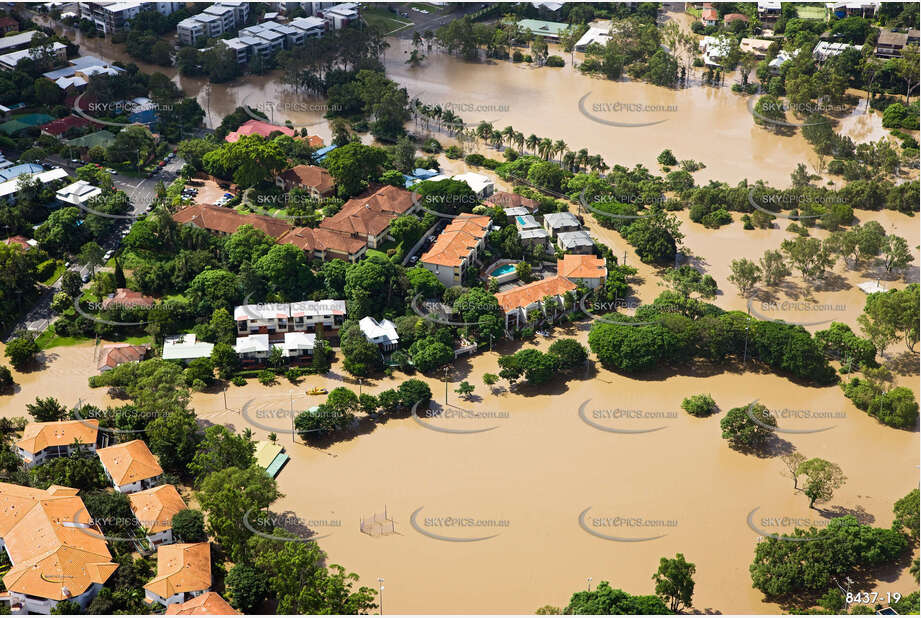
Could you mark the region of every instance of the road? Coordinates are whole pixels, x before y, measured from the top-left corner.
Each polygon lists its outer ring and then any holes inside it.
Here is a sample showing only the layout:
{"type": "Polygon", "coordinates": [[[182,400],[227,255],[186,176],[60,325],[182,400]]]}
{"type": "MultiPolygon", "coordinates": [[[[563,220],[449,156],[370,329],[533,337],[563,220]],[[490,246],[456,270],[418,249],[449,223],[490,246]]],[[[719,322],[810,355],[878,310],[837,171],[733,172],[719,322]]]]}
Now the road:
{"type": "Polygon", "coordinates": [[[400,16],[396,18],[404,21],[409,20],[414,24],[390,35],[402,39],[412,39],[413,33],[417,31],[421,34],[427,30],[434,31],[438,28],[463,17],[463,16],[480,10],[484,5],[479,3],[466,3],[459,5],[449,5],[446,10],[437,10],[433,9],[431,13],[426,14],[413,10],[410,3],[399,5],[399,11],[407,13],[408,17],[400,16]]]}
{"type": "MultiPolygon", "coordinates": [[[[107,237],[100,243],[104,250],[116,250],[122,239],[121,231],[128,228],[133,221],[144,213],[155,197],[157,183],[163,181],[167,185],[175,179],[185,162],[181,158],[177,157],[164,167],[163,171],[151,178],[138,178],[117,173],[112,175],[114,186],[125,192],[133,209],[126,216],[134,218],[119,218],[107,237]]],[[[45,290],[35,304],[19,322],[8,331],[6,342],[16,331],[27,330],[37,334],[43,332],[54,318],[51,306],[54,294],[61,290],[61,277],[45,290]]],[[[64,168],[73,176],[76,168],[82,166],[56,156],[50,156],[45,163],[45,167],[54,166],[64,168]]],[[[89,267],[81,264],[72,264],[69,269],[77,272],[83,277],[89,273],[89,267]]]]}

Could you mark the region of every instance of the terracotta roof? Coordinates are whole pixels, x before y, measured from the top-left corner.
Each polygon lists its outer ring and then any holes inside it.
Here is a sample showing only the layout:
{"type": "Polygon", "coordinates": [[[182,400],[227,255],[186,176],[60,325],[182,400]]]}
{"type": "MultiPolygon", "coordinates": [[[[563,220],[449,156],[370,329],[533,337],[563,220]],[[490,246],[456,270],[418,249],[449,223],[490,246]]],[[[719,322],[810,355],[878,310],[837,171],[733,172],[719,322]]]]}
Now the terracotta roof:
{"type": "Polygon", "coordinates": [[[210,591],[180,604],[171,604],[166,609],[165,615],[239,615],[240,613],[233,609],[228,602],[216,593],[210,591]]]}
{"type": "Polygon", "coordinates": [[[140,440],[135,440],[96,450],[97,454],[115,484],[120,486],[161,475],[163,471],[156,459],[144,442],[140,440]]]}
{"type": "Polygon", "coordinates": [[[27,424],[23,432],[23,437],[14,444],[29,453],[35,454],[46,448],[54,446],[64,446],[73,444],[75,440],[88,445],[96,444],[99,423],[97,419],[32,423],[27,424]]]}
{"type": "Polygon", "coordinates": [[[568,280],[560,276],[556,276],[551,278],[545,279],[503,292],[496,293],[495,296],[500,306],[507,312],[514,309],[526,307],[533,303],[541,301],[547,296],[554,296],[561,295],[568,291],[575,291],[578,287],[568,280]]]}
{"type": "Polygon", "coordinates": [[[387,229],[391,220],[408,211],[414,204],[411,192],[391,185],[387,185],[378,189],[369,195],[352,199],[345,203],[342,208],[337,214],[322,221],[319,227],[349,234],[364,236],[375,236],[387,229]]]}
{"type": "Polygon", "coordinates": [[[18,487],[0,482],[0,526],[6,550],[14,564],[2,580],[8,590],[41,598],[62,600],[83,594],[91,585],[104,583],[118,567],[111,559],[103,534],[93,523],[82,501],[71,488],[53,487],[46,491],[18,487]]]}
{"type": "Polygon", "coordinates": [[[332,192],[335,183],[332,177],[326,169],[317,166],[299,165],[280,173],[280,178],[287,183],[298,186],[311,187],[316,189],[322,196],[332,192]]]}
{"type": "Polygon", "coordinates": [[[106,368],[110,369],[122,364],[130,362],[138,362],[144,358],[150,348],[149,344],[139,345],[134,345],[123,343],[119,343],[102,346],[100,359],[97,369],[101,371],[106,368]]]}
{"type": "Polygon", "coordinates": [[[102,308],[105,309],[114,304],[120,305],[124,307],[151,307],[157,300],[138,292],[125,288],[117,288],[113,296],[109,297],[102,301],[102,308]]]}
{"type": "Polygon", "coordinates": [[[520,207],[524,207],[533,210],[538,207],[538,202],[532,199],[516,193],[502,191],[498,191],[483,200],[484,203],[505,208],[520,207]]]}
{"type": "Polygon", "coordinates": [[[311,135],[306,138],[310,147],[315,149],[324,147],[324,140],[319,136],[315,135],[311,135]]]}
{"type": "Polygon", "coordinates": [[[730,23],[734,21],[741,21],[748,22],[749,20],[748,16],[740,13],[731,13],[724,16],[723,21],[726,23],[730,23]]]}
{"type": "Polygon", "coordinates": [[[0,27],[5,27],[12,26],[18,28],[19,26],[18,21],[9,16],[0,17],[0,27]]]}
{"type": "Polygon", "coordinates": [[[251,225],[274,238],[278,238],[290,229],[290,225],[285,221],[271,217],[251,214],[245,215],[232,209],[209,205],[195,205],[182,209],[173,215],[174,220],[182,224],[192,224],[210,231],[232,234],[242,225],[251,225]]]}
{"type": "Polygon", "coordinates": [[[718,21],[718,11],[714,8],[704,8],[702,11],[701,18],[702,20],[711,21],[718,21]]]}
{"type": "Polygon", "coordinates": [[[230,133],[225,137],[225,141],[232,143],[237,142],[242,136],[255,134],[263,137],[267,137],[272,133],[277,131],[289,136],[293,137],[295,133],[293,129],[287,127],[275,125],[265,122],[253,119],[244,123],[235,131],[230,133]]]}
{"type": "Polygon", "coordinates": [[[305,251],[311,252],[316,251],[330,251],[350,255],[356,254],[367,245],[366,241],[333,230],[318,228],[299,227],[290,230],[276,241],[281,244],[292,244],[305,251]]]}
{"type": "Polygon", "coordinates": [[[128,495],[131,508],[142,527],[152,534],[171,529],[173,516],[177,513],[188,508],[176,489],[173,485],[169,484],[155,487],[128,495]]]}
{"type": "Polygon", "coordinates": [[[9,245],[14,244],[20,246],[25,250],[31,249],[31,245],[28,244],[28,239],[23,236],[19,235],[15,235],[3,240],[4,244],[9,245]]]}
{"type": "Polygon", "coordinates": [[[557,268],[558,275],[569,278],[604,278],[607,274],[605,260],[591,255],[577,254],[565,254],[562,259],[558,260],[557,268]]]}
{"type": "Polygon", "coordinates": [[[200,543],[160,545],[157,551],[157,575],[143,587],[164,599],[179,593],[199,591],[210,588],[212,581],[211,572],[210,545],[207,541],[200,543]]]}
{"type": "Polygon", "coordinates": [[[438,237],[432,247],[420,258],[420,262],[450,267],[460,266],[464,259],[468,257],[472,250],[488,232],[491,220],[490,216],[460,215],[452,221],[438,237]]]}
{"type": "Polygon", "coordinates": [[[62,135],[70,129],[90,125],[89,121],[83,118],[70,115],[60,118],[41,126],[42,131],[50,135],[62,135]]]}

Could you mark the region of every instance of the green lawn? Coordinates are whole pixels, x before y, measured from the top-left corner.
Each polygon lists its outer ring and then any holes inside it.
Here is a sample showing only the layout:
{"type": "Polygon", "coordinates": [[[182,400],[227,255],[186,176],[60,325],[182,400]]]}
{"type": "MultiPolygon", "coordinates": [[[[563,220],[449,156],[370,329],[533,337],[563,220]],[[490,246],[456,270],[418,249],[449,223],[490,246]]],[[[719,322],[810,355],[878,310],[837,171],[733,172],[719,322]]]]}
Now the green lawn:
{"type": "Polygon", "coordinates": [[[361,14],[370,26],[378,27],[385,35],[411,26],[412,22],[399,20],[393,13],[384,9],[377,8],[373,8],[369,5],[364,5],[367,7],[362,9],[361,14]]]}
{"type": "Polygon", "coordinates": [[[55,281],[62,276],[66,268],[65,264],[62,260],[58,260],[55,269],[51,275],[45,280],[42,283],[47,286],[51,286],[55,281]]]}
{"type": "Polygon", "coordinates": [[[130,336],[125,338],[122,342],[128,343],[132,345],[136,345],[149,344],[153,345],[153,341],[151,335],[140,335],[138,336],[130,336]]]}
{"type": "Polygon", "coordinates": [[[58,336],[55,332],[53,323],[35,340],[41,350],[45,350],[57,347],[71,346],[93,340],[91,338],[79,337],[70,337],[58,336]]]}
{"type": "Polygon", "coordinates": [[[826,12],[824,6],[812,5],[795,5],[798,18],[805,19],[819,20],[824,21],[826,18],[826,12]]]}

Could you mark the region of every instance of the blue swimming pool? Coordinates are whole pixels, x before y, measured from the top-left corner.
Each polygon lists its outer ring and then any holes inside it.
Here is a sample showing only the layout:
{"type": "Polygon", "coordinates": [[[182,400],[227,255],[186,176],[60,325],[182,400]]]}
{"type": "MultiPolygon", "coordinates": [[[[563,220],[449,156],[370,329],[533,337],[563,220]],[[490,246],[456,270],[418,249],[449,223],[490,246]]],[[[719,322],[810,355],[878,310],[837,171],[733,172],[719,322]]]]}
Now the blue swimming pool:
{"type": "Polygon", "coordinates": [[[515,264],[506,264],[499,267],[492,271],[491,276],[497,277],[513,273],[516,269],[515,264]]]}

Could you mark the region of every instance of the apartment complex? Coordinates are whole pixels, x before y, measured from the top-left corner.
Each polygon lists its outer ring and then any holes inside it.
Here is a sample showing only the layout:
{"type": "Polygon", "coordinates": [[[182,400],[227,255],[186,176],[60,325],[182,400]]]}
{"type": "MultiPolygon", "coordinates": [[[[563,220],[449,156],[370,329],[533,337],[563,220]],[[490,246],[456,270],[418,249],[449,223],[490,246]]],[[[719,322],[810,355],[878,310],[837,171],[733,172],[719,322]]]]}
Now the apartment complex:
{"type": "Polygon", "coordinates": [[[169,15],[183,7],[185,3],[179,2],[149,2],[127,1],[125,2],[79,2],[79,11],[80,17],[93,22],[98,30],[106,34],[125,30],[128,26],[130,21],[142,11],[147,10],[154,10],[163,15],[169,15]]]}
{"type": "Polygon", "coordinates": [[[451,222],[438,237],[433,245],[420,259],[419,263],[437,277],[441,283],[448,287],[462,284],[464,274],[475,261],[485,246],[485,239],[489,231],[491,220],[490,216],[460,215],[451,222]]]}
{"type": "Polygon", "coordinates": [[[146,443],[140,440],[134,440],[98,450],[97,453],[107,477],[118,493],[131,493],[147,489],[158,484],[163,471],[156,459],[149,449],[146,443]]]}
{"type": "Polygon", "coordinates": [[[165,606],[181,603],[205,593],[210,589],[212,583],[210,546],[208,542],[162,545],[157,549],[157,572],[155,577],[144,586],[146,599],[165,606]]]}
{"type": "Polygon", "coordinates": [[[23,431],[23,437],[14,443],[16,454],[23,460],[27,468],[44,463],[52,458],[68,456],[76,452],[95,452],[98,435],[99,420],[94,419],[82,420],[28,423],[23,431]]]}
{"type": "Polygon", "coordinates": [[[207,7],[200,13],[180,21],[177,25],[177,37],[180,44],[185,45],[195,45],[206,39],[218,37],[225,33],[236,31],[244,26],[249,17],[249,2],[220,2],[207,7]]]}

